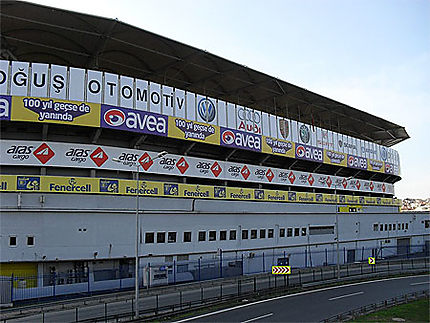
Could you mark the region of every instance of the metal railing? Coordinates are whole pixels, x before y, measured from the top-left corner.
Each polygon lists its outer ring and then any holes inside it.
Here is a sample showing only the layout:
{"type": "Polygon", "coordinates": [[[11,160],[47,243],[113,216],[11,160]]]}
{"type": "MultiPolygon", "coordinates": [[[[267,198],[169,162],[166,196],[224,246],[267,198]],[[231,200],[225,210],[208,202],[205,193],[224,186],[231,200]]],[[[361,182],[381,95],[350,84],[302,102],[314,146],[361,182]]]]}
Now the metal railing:
{"type": "MultiPolygon", "coordinates": [[[[242,299],[260,297],[268,294],[287,293],[292,292],[300,288],[337,282],[336,266],[326,266],[315,268],[292,268],[291,275],[272,275],[267,273],[250,276],[243,276],[204,282],[149,288],[141,290],[141,300],[139,304],[139,312],[141,317],[155,317],[207,306],[227,301],[231,302],[242,299]]],[[[103,300],[102,296],[86,300],[51,304],[46,307],[40,304],[36,306],[23,308],[20,313],[7,310],[3,311],[1,319],[5,322],[13,318],[24,317],[32,320],[51,321],[59,320],[58,313],[63,311],[61,320],[81,322],[86,321],[98,321],[132,319],[135,311],[135,305],[131,293],[125,294],[121,292],[120,297],[103,300]]],[[[428,272],[430,258],[426,258],[386,260],[380,261],[375,265],[364,263],[346,264],[341,266],[341,280],[361,279],[369,277],[386,276],[392,274],[414,272],[428,272]]]]}

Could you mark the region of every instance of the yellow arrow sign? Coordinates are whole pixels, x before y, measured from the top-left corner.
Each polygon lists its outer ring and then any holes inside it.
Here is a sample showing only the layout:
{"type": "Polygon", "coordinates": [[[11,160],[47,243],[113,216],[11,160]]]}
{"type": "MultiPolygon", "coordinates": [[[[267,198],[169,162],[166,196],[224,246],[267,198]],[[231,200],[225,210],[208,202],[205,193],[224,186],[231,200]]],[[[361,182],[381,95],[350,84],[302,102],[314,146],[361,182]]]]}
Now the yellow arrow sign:
{"type": "Polygon", "coordinates": [[[272,274],[291,274],[291,267],[289,266],[272,266],[272,274]]]}
{"type": "Polygon", "coordinates": [[[376,263],[375,257],[368,257],[368,261],[369,265],[375,265],[376,263]]]}

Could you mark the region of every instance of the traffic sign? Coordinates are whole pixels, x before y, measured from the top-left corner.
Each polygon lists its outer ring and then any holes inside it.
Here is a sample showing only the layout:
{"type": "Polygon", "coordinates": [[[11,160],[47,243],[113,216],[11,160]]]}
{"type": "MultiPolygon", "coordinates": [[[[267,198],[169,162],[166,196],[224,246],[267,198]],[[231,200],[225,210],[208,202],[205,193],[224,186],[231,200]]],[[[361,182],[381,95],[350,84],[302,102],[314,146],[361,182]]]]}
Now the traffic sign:
{"type": "Polygon", "coordinates": [[[376,262],[375,257],[369,257],[368,260],[369,265],[376,265],[376,262]]]}
{"type": "Polygon", "coordinates": [[[291,274],[291,267],[289,266],[272,266],[272,274],[291,274]]]}

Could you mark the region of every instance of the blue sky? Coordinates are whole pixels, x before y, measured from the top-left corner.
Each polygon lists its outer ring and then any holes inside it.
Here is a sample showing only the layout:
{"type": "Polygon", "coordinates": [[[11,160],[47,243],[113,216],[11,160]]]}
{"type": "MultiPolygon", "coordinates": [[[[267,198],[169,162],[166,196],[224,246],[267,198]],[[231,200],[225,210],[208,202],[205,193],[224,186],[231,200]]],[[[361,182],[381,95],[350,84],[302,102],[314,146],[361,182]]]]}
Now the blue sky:
{"type": "Polygon", "coordinates": [[[36,2],[119,20],[210,52],[368,112],[406,127],[411,139],[393,147],[400,152],[403,180],[396,184],[396,195],[401,198],[411,197],[424,198],[430,197],[430,172],[427,164],[430,160],[430,106],[430,0],[406,0],[355,1],[333,0],[268,0],[262,1],[244,0],[170,0],[72,1],[45,0],[36,2]]]}

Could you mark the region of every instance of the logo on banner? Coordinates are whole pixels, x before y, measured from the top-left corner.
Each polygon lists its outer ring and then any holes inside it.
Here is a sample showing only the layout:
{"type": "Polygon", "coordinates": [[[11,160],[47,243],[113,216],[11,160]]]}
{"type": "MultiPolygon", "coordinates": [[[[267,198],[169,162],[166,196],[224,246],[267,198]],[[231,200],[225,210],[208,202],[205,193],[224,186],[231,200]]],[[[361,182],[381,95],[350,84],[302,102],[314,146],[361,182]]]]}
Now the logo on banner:
{"type": "Polygon", "coordinates": [[[381,147],[380,150],[381,159],[384,161],[388,160],[387,159],[387,149],[385,147],[381,147]]]}
{"type": "Polygon", "coordinates": [[[373,169],[377,171],[381,171],[379,170],[383,169],[383,167],[384,163],[381,161],[379,161],[371,159],[370,158],[369,163],[372,168],[373,169]]]}
{"type": "Polygon", "coordinates": [[[169,171],[173,170],[177,161],[175,158],[165,157],[164,157],[160,159],[159,164],[160,166],[161,164],[162,168],[168,171],[169,171]]]}
{"type": "Polygon", "coordinates": [[[229,129],[221,127],[221,145],[226,146],[251,150],[256,151],[261,151],[261,136],[236,130],[229,129]]]}
{"type": "Polygon", "coordinates": [[[314,182],[315,181],[313,175],[312,177],[312,173],[311,175],[310,173],[307,179],[308,183],[312,186],[314,182]]]}
{"type": "Polygon", "coordinates": [[[215,119],[216,115],[216,108],[214,104],[211,100],[204,98],[203,100],[202,98],[198,104],[198,112],[201,118],[207,122],[211,122],[215,119]]]}
{"type": "Polygon", "coordinates": [[[361,185],[359,180],[357,180],[355,185],[358,190],[360,190],[361,185]]]}
{"type": "Polygon", "coordinates": [[[99,167],[101,166],[107,161],[108,157],[104,150],[100,147],[98,147],[91,153],[90,157],[93,162],[99,167]]]}
{"type": "Polygon", "coordinates": [[[118,193],[119,191],[119,182],[118,180],[100,179],[99,183],[100,191],[100,192],[113,193],[118,193]]]}
{"type": "Polygon", "coordinates": [[[297,192],[288,192],[288,200],[291,201],[296,201],[297,196],[296,193],[297,192]]]}
{"type": "Polygon", "coordinates": [[[290,141],[286,142],[279,140],[273,139],[275,138],[266,137],[265,140],[266,140],[266,144],[271,148],[272,152],[272,153],[285,154],[292,149],[293,145],[290,141]]]}
{"type": "Polygon", "coordinates": [[[9,96],[4,96],[0,95],[0,120],[10,120],[10,113],[11,101],[11,97],[9,96]]]}
{"type": "Polygon", "coordinates": [[[212,168],[210,168],[212,172],[215,177],[218,177],[221,172],[222,172],[222,168],[221,167],[217,161],[215,161],[211,167],[212,168]]]}
{"type": "Polygon", "coordinates": [[[189,168],[189,164],[187,162],[184,157],[181,157],[176,164],[176,166],[181,173],[182,174],[184,174],[187,170],[189,168]]]}
{"type": "Polygon", "coordinates": [[[272,170],[270,169],[268,169],[265,175],[266,177],[269,181],[270,182],[272,181],[275,175],[274,174],[272,170]]]}
{"type": "Polygon", "coordinates": [[[111,109],[107,111],[106,111],[104,115],[104,121],[109,125],[114,127],[121,126],[125,121],[126,117],[123,111],[116,109],[111,109]]]}
{"type": "Polygon", "coordinates": [[[165,183],[164,186],[164,195],[166,195],[177,196],[179,191],[178,188],[178,184],[169,184],[165,183]]]}
{"type": "Polygon", "coordinates": [[[386,188],[385,183],[383,183],[382,186],[382,191],[385,192],[386,188]]]}
{"type": "Polygon", "coordinates": [[[250,175],[250,173],[249,168],[245,165],[244,165],[240,172],[242,176],[246,181],[250,175]]]}
{"type": "Polygon", "coordinates": [[[341,153],[333,152],[335,151],[326,150],[326,155],[329,159],[331,163],[337,164],[341,164],[345,158],[345,156],[341,153]]]}
{"type": "Polygon", "coordinates": [[[100,126],[106,128],[114,128],[122,130],[130,131],[149,134],[153,134],[161,136],[167,136],[167,130],[168,116],[161,115],[150,112],[117,107],[115,108],[105,105],[101,105],[101,117],[100,126]]]}
{"type": "Polygon", "coordinates": [[[309,128],[305,125],[301,125],[299,129],[299,136],[301,141],[306,144],[310,141],[310,133],[309,128]]]}
{"type": "Polygon", "coordinates": [[[347,185],[348,185],[348,181],[344,178],[342,182],[342,186],[346,189],[347,185]]]}
{"type": "Polygon", "coordinates": [[[35,146],[29,145],[12,145],[7,149],[6,153],[11,156],[12,159],[22,160],[21,161],[29,159],[31,153],[34,147],[35,146]]]}
{"type": "Polygon", "coordinates": [[[281,134],[284,139],[287,139],[289,135],[289,124],[288,120],[283,119],[279,119],[279,130],[281,134]]]}
{"type": "Polygon", "coordinates": [[[260,126],[261,118],[259,113],[250,109],[247,109],[243,107],[242,107],[238,109],[237,115],[239,120],[240,120],[239,125],[236,129],[242,130],[248,132],[252,132],[256,134],[261,134],[261,128],[260,126]]]}
{"type": "Polygon", "coordinates": [[[226,188],[224,187],[214,187],[214,196],[217,198],[226,198],[226,188]]]}
{"type": "Polygon", "coordinates": [[[323,202],[323,194],[319,193],[318,192],[315,196],[316,203],[317,202],[323,202]]]}
{"type": "Polygon", "coordinates": [[[211,167],[211,163],[209,162],[207,162],[199,161],[196,166],[196,167],[199,171],[199,173],[206,175],[208,174],[211,167]]]}
{"type": "Polygon", "coordinates": [[[17,179],[17,189],[20,190],[31,190],[35,191],[36,190],[40,190],[40,177],[26,176],[18,176],[17,179]]]}
{"type": "Polygon", "coordinates": [[[149,171],[147,170],[153,165],[153,161],[152,159],[146,151],[139,159],[138,161],[139,163],[145,171],[149,171]]]}
{"type": "Polygon", "coordinates": [[[332,180],[329,175],[326,180],[327,186],[330,188],[332,184],[332,180]]]}
{"type": "Polygon", "coordinates": [[[291,184],[293,184],[295,182],[296,178],[295,174],[291,171],[288,176],[288,178],[291,184]]]}
{"type": "Polygon", "coordinates": [[[264,190],[255,189],[254,192],[254,198],[258,200],[260,200],[264,199],[264,190]]]}
{"type": "Polygon", "coordinates": [[[42,143],[33,153],[33,154],[42,164],[46,164],[55,154],[51,148],[45,143],[42,143]]]}

